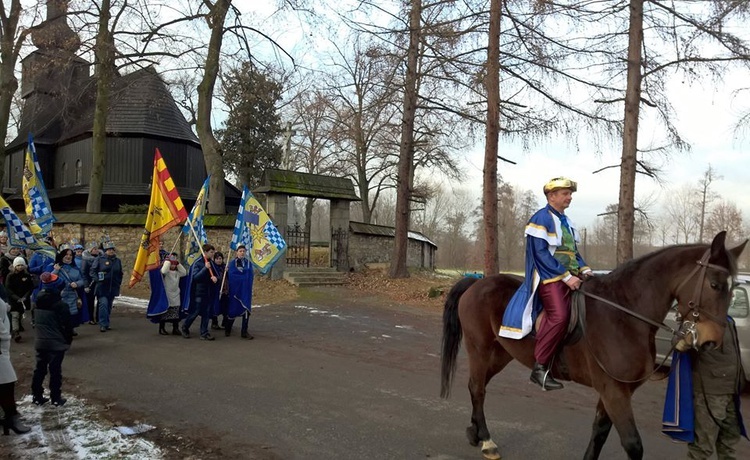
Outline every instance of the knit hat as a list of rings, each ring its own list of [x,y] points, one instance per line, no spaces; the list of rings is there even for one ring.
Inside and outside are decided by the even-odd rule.
[[[20,257],[16,257],[13,262],[13,267],[20,266],[26,267],[27,266],[26,262],[24,258],[19,256]]]
[[[45,272],[41,274],[40,279],[42,283],[46,284],[54,282],[58,279],[58,275],[49,272]]]

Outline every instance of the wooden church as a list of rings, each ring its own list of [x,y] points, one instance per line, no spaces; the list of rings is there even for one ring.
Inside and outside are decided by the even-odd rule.
[[[22,61],[21,93],[23,104],[18,135],[6,148],[7,153],[2,191],[8,201],[17,209],[22,209],[22,178],[28,135],[33,134],[38,159],[53,210],[57,212],[85,210],[89,189],[90,173],[92,166],[92,142],[96,80],[91,74],[91,64],[75,54],[80,47],[80,39],[55,9],[51,5],[68,2],[48,2],[47,18],[56,18],[46,27],[33,31],[31,37],[36,49]],[[207,175],[199,141],[175,102],[165,83],[153,68],[146,68],[124,75],[116,75],[112,84],[107,124],[105,175],[102,202],[102,212],[117,212],[121,204],[149,204],[154,152],[157,147],[164,158],[186,207],[190,208]],[[237,206],[241,195],[239,190],[225,181],[226,206]]]

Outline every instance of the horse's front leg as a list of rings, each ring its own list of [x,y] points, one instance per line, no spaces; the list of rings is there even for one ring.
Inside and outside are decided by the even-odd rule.
[[[586,452],[584,456],[584,460],[594,460],[598,459],[604,444],[608,436],[612,426],[612,422],[604,407],[604,405],[601,399],[599,399],[596,410],[596,414],[592,429],[592,435]]]
[[[600,395],[605,409],[616,429],[620,437],[622,446],[626,452],[630,460],[641,460],[643,457],[643,447],[641,438],[637,429],[631,403],[632,393],[622,388],[613,388],[612,390]]]

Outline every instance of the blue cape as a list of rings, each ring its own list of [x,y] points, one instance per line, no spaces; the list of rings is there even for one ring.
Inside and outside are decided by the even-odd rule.
[[[228,266],[229,299],[228,316],[231,320],[240,316],[246,312],[251,312],[252,291],[254,278],[253,265],[249,260],[244,259],[244,262],[238,262],[240,259],[234,259],[226,265]],[[245,266],[238,267],[238,263]]]
[[[147,318],[155,323],[159,321],[159,317],[168,310],[169,304],[163,282],[163,280],[160,268],[156,268],[148,271],[151,292],[147,310]]]
[[[676,441],[689,442],[694,442],[694,417],[692,371],[690,354],[673,351],[672,362],[669,376],[662,419],[662,432]]]
[[[674,350],[669,377],[663,413],[662,428],[663,433],[676,441],[691,443],[695,440],[694,423],[694,412],[692,366],[692,361],[689,353],[681,353]],[[741,411],[739,394],[735,393],[734,400],[741,434],[747,439],[747,435]]]

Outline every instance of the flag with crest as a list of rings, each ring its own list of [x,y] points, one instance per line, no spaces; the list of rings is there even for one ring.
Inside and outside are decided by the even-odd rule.
[[[151,190],[151,197],[144,230],[129,284],[130,288],[142,279],[146,271],[159,267],[160,263],[159,255],[160,237],[171,228],[177,226],[187,217],[187,213],[166,165],[158,149],[155,153]]]
[[[183,234],[188,235],[190,243],[187,253],[187,267],[191,266],[196,259],[202,255],[200,246],[208,242],[206,233],[203,222],[208,196],[210,176],[205,179],[205,181],[198,194],[194,205],[182,229]],[[197,241],[190,228],[191,224],[198,241]]]
[[[6,230],[10,246],[39,251],[49,256],[54,258],[56,254],[55,248],[44,241],[40,241],[28,228],[17,215],[5,200],[0,195],[0,215],[5,222]]]
[[[29,228],[34,234],[41,235],[46,235],[51,231],[53,224],[56,220],[52,212],[49,200],[38,161],[32,134],[29,132],[28,142],[23,173],[22,184],[23,196],[25,204],[25,210],[28,221]]]
[[[252,263],[264,274],[268,272],[276,261],[284,254],[287,246],[285,241],[280,233],[258,201],[246,185],[243,189],[242,197],[235,224],[232,240],[230,247],[235,250],[241,244],[245,245]]]

